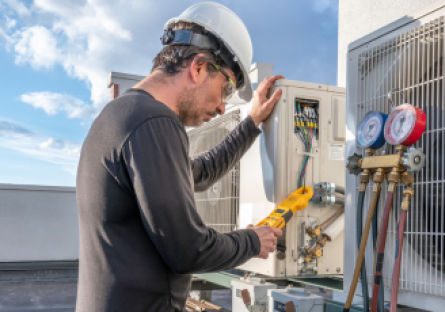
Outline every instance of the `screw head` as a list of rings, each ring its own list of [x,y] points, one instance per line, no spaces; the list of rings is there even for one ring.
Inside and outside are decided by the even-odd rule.
[[[414,162],[415,164],[419,164],[421,161],[421,157],[420,156],[416,156],[415,158],[414,156]]]
[[[341,268],[339,267],[337,267],[336,271],[338,274],[341,270]]]
[[[329,268],[328,269],[327,267],[326,272],[329,272]]]

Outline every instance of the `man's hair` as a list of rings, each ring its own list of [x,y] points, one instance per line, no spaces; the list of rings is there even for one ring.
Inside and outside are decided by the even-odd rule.
[[[207,70],[212,76],[217,70],[211,63],[227,68],[227,66],[221,58],[214,55],[211,50],[189,45],[174,45],[172,46],[165,46],[161,52],[159,52],[153,60],[153,66],[151,71],[160,70],[166,74],[172,76],[180,72],[184,68],[188,67],[197,54],[203,54],[206,56],[199,59],[198,62],[207,62]],[[180,22],[172,26],[172,30],[190,30],[198,34],[205,34],[206,30],[201,26],[195,23],[184,22]]]

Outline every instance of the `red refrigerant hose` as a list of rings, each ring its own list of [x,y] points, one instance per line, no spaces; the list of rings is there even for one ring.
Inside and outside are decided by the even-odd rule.
[[[414,193],[413,189],[411,187],[407,187],[403,193],[404,199],[401,206],[398,228],[397,238],[396,245],[396,251],[392,279],[391,295],[390,306],[390,312],[396,312],[398,295],[400,273],[402,254],[404,236],[404,232],[406,223],[408,208],[409,208],[410,200]]]
[[[377,312],[379,292],[380,288],[380,281],[382,277],[383,266],[386,241],[388,225],[394,192],[393,193],[394,187],[391,187],[394,183],[391,182],[389,188],[386,199],[384,209],[381,220],[379,235],[377,242],[376,254],[374,261],[374,274],[372,295],[371,306],[371,312]]]

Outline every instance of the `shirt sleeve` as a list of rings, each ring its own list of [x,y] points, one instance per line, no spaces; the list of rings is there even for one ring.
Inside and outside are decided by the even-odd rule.
[[[219,144],[204,154],[191,160],[191,166],[194,182],[194,190],[197,192],[201,192],[206,190],[232,169],[250,147],[261,132],[261,130],[256,127],[250,116],[248,116]]]
[[[222,234],[204,225],[195,207],[187,143],[187,136],[183,127],[179,122],[172,118],[163,117],[148,120],[136,129],[127,140],[122,148],[125,162],[139,207],[142,220],[147,234],[155,245],[165,263],[175,272],[179,274],[187,274],[231,269],[243,263],[260,252],[260,242],[256,233],[252,230],[241,230],[226,234]]]

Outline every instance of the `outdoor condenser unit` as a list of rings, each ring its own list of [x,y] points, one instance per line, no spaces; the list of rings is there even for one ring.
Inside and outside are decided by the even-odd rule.
[[[222,232],[244,228],[249,224],[256,224],[264,218],[291,193],[297,189],[297,183],[305,157],[309,157],[304,184],[313,188],[315,183],[324,182],[334,183],[339,186],[344,186],[345,159],[345,89],[323,85],[284,80],[275,82],[275,88],[282,88],[283,94],[272,114],[262,125],[262,133],[250,149],[228,175],[223,178],[207,191],[195,194],[197,209],[206,224]],[[270,276],[280,277],[289,276],[307,276],[343,274],[343,232],[339,230],[339,235],[323,247],[322,256],[305,263],[304,259],[307,255],[303,247],[313,247],[316,240],[309,236],[306,230],[309,226],[321,225],[335,214],[342,206],[317,203],[310,203],[307,208],[298,212],[293,217],[286,227],[284,239],[279,242],[285,248],[270,255],[268,260],[253,258],[238,269]],[[189,132],[191,156],[199,154],[215,146],[248,114],[251,104],[238,105],[225,115]],[[296,103],[305,103],[316,110],[318,121],[317,135],[314,135],[311,152],[306,152],[302,141],[295,130]]]
[[[444,239],[445,231],[444,194],[445,178],[444,165],[445,153],[444,149],[445,137],[444,65],[445,45],[445,1],[440,1],[395,22],[351,44],[348,49],[347,90],[347,139],[346,154],[349,156],[355,153],[363,154],[363,150],[357,147],[356,140],[357,126],[367,112],[377,110],[387,114],[391,111],[387,93],[392,92],[392,101],[397,105],[407,102],[424,110],[427,115],[426,131],[414,147],[422,148],[427,157],[425,168],[415,176],[415,194],[408,211],[400,277],[399,304],[421,308],[431,311],[444,311],[445,299],[445,269],[444,262],[445,252]],[[356,230],[356,206],[359,181],[355,175],[346,175],[346,210],[344,291],[349,291],[357,253]],[[383,272],[385,291],[385,299],[389,300],[390,289],[396,244],[396,233],[403,186],[399,184],[394,199],[388,231]],[[367,281],[371,289],[374,259],[371,240],[369,238],[366,253]],[[378,218],[380,220],[387,187],[386,183],[382,188]],[[373,183],[369,183],[364,206],[368,208]],[[359,293],[361,288],[357,287]]]

